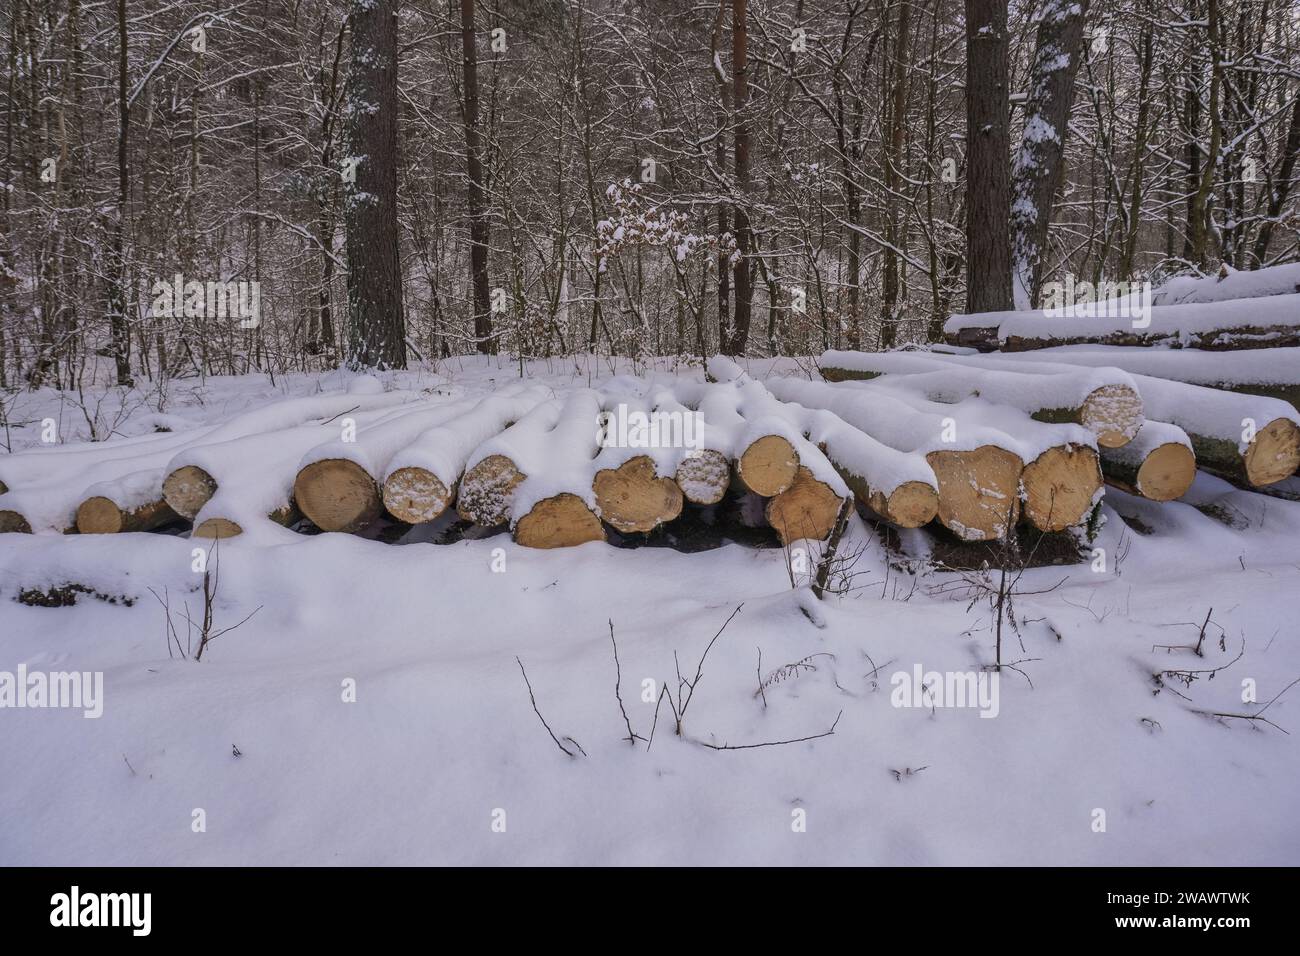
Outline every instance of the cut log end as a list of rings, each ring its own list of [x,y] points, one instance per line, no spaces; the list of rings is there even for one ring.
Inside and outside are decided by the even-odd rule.
[[[1288,419],[1280,418],[1272,421],[1257,432],[1244,456],[1244,465],[1247,479],[1254,486],[1266,486],[1288,478],[1300,467],[1300,427]]]
[[[618,531],[625,533],[645,533],[679,516],[683,506],[683,492],[672,478],[658,477],[654,461],[650,457],[642,455],[632,458],[615,469],[602,469],[595,474],[592,486],[602,518]]]
[[[936,490],[926,482],[910,481],[898,486],[888,497],[879,492],[873,496],[872,507],[890,522],[904,528],[918,528],[933,520],[937,513],[939,500]]]
[[[509,522],[511,504],[516,488],[527,476],[515,466],[511,459],[503,455],[489,455],[468,470],[461,482],[457,502],[457,511],[463,519],[485,527],[496,527]]]
[[[1193,451],[1181,443],[1171,442],[1157,447],[1149,453],[1138,468],[1131,490],[1148,499],[1159,502],[1175,500],[1182,497],[1192,485],[1196,472],[1196,460]]]
[[[30,524],[24,516],[14,510],[0,510],[0,533],[18,533],[29,534],[33,533]]]
[[[378,486],[369,473],[356,463],[346,459],[326,459],[308,465],[299,471],[294,484],[294,495],[298,508],[322,531],[356,532],[362,530],[379,517],[382,511],[382,503]]]
[[[778,435],[766,435],[751,443],[737,461],[737,474],[749,490],[764,497],[772,497],[786,491],[794,482],[800,465],[797,451],[787,439]]]
[[[1100,445],[1111,448],[1124,446],[1136,436],[1144,420],[1143,403],[1141,398],[1131,387],[1121,384],[1110,384],[1099,387],[1089,394],[1080,407],[1079,423],[1094,433]]]
[[[237,523],[229,519],[218,517],[214,517],[205,520],[192,530],[192,536],[219,540],[238,536],[243,533],[242,527]]]
[[[384,506],[398,520],[411,524],[419,524],[433,521],[445,512],[451,501],[451,493],[444,483],[433,473],[418,467],[404,467],[393,472],[385,481],[382,494]]]
[[[937,515],[941,523],[960,538],[970,541],[992,540],[1004,537],[1019,517],[1019,479],[1024,466],[1018,455],[997,446],[983,445],[971,451],[933,451],[926,457],[935,474],[938,484],[939,503]]]
[[[768,522],[777,533],[784,546],[801,539],[825,540],[831,533],[844,500],[826,484],[814,477],[808,468],[799,466],[794,482],[787,489],[774,497],[767,503],[766,514]]]
[[[699,450],[691,453],[681,461],[676,470],[675,479],[682,493],[688,501],[698,505],[712,505],[722,501],[730,484],[730,463],[725,455],[715,450]]]
[[[1086,446],[1056,446],[1049,449],[1025,466],[1021,479],[1024,496],[1024,515],[1039,530],[1052,532],[1063,531],[1082,522],[1091,510],[1097,492],[1103,484],[1097,452]]]
[[[192,520],[217,491],[217,482],[208,472],[196,466],[189,465],[180,467],[168,474],[163,483],[163,496],[168,506],[177,514],[187,519]]]
[[[605,532],[600,520],[581,498],[571,493],[562,493],[539,501],[528,513],[519,519],[515,526],[514,535],[516,542],[526,547],[547,549],[574,546],[588,542],[606,540]]]
[[[147,531],[176,519],[176,512],[162,499],[145,504],[133,509],[122,509],[112,500],[103,496],[94,496],[82,502],[76,513],[76,527],[81,534],[113,534],[126,532]]]

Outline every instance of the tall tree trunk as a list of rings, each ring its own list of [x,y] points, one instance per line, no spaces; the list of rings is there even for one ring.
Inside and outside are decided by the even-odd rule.
[[[1030,75],[1024,129],[1014,163],[1010,217],[1015,308],[1024,309],[1034,308],[1042,280],[1042,261],[1055,200],[1064,176],[1064,153],[1077,73],[1082,57],[1082,43],[1089,0],[1047,0],[1037,31],[1035,53]]]
[[[967,67],[966,87],[967,145],[967,311],[972,313],[1010,309],[1012,305],[1009,227],[1010,209],[1007,0],[965,0]]]
[[[1267,216],[1256,237],[1250,268],[1257,269],[1265,263],[1272,234],[1290,190],[1294,171],[1300,154],[1300,96],[1294,102],[1293,110],[1281,154],[1281,163],[1277,174],[1270,177]]]
[[[1127,230],[1121,255],[1120,278],[1127,279],[1133,275],[1138,237],[1140,232],[1145,164],[1149,136],[1150,90],[1150,81],[1153,68],[1153,30],[1150,24],[1144,22],[1141,29],[1139,43],[1140,70],[1138,104],[1138,112],[1135,124],[1135,140],[1133,165],[1131,171],[1131,186],[1127,219]]]
[[[901,184],[908,84],[909,33],[911,0],[903,0],[898,4],[897,27],[892,46],[892,68],[888,91],[889,129],[884,151],[885,201],[886,205],[885,242],[883,249],[883,275],[880,344],[882,349],[892,348],[896,343],[899,314],[898,304],[901,282],[901,263],[898,251],[902,246],[902,231],[897,194]]]
[[[132,384],[130,365],[130,346],[127,319],[127,268],[125,258],[125,237],[127,209],[129,198],[128,142],[130,118],[127,83],[128,69],[128,24],[126,0],[117,0],[118,59],[118,131],[117,144],[118,190],[114,228],[110,256],[110,270],[107,301],[109,315],[111,350],[114,359],[117,384],[127,386]]]
[[[474,0],[460,0],[464,99],[463,119],[466,144],[472,292],[473,298],[474,331],[477,351],[487,354],[496,352],[496,343],[492,336],[489,295],[488,261],[489,223],[486,216],[484,180],[479,129],[479,112]]]
[[[710,39],[711,67],[715,74],[718,98],[715,110],[715,116],[718,133],[715,145],[715,162],[720,176],[725,176],[727,148],[725,131],[732,107],[731,90],[722,62],[722,32],[728,0],[720,0]],[[719,334],[719,350],[725,349],[731,333],[730,322],[730,263],[728,253],[723,250],[723,241],[728,229],[728,217],[726,203],[718,202],[717,207],[717,236],[720,248],[718,255],[717,315]]]
[[[1188,202],[1188,232],[1186,257],[1201,269],[1208,265],[1210,251],[1211,221],[1210,201],[1218,163],[1222,134],[1222,123],[1220,115],[1222,46],[1221,45],[1218,0],[1208,0],[1206,17],[1211,69],[1207,116],[1210,126],[1209,142]],[[1193,143],[1189,149],[1199,149],[1199,143]]]
[[[345,201],[348,266],[347,282],[349,306],[348,364],[355,368],[406,368],[405,326],[397,215],[397,0],[355,0],[352,9],[352,59],[348,93],[348,138],[351,157],[358,159]]]
[[[748,92],[747,77],[747,0],[732,0],[733,22],[733,100],[736,119],[735,130],[735,179],[739,198],[734,213],[739,257],[734,268],[735,298],[735,317],[732,337],[723,351],[731,356],[743,354],[746,347],[752,315],[752,264],[749,258],[752,250],[752,234],[746,203],[749,184],[750,140],[747,113]]]

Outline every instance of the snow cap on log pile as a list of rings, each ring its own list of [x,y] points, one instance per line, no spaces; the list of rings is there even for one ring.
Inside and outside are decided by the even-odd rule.
[[[1161,344],[1176,348],[1223,350],[1300,345],[1300,293],[1217,302],[1146,306],[1140,313],[1131,305],[1102,302],[1073,310],[1076,314],[1058,314],[1053,310],[1013,311],[951,316],[945,324],[945,335],[950,344],[1014,352],[1081,343],[1146,346]]]
[[[1042,421],[1052,423],[1078,422],[1093,431],[1099,444],[1114,447],[1132,439],[1141,424],[1143,412],[1140,394],[1131,376],[1119,369],[1066,369],[1050,377],[1034,376],[1025,370],[997,368],[983,359],[935,355],[919,352],[868,353],[829,351],[820,360],[823,377],[830,381],[899,377],[899,386],[913,390],[936,402],[952,403],[974,395],[1019,409]]]
[[[498,393],[485,398],[466,413],[423,433],[392,456],[383,475],[383,500],[390,513],[401,520],[414,524],[435,520],[450,506],[471,455],[483,444],[526,415],[553,394],[551,389],[540,385],[505,394]]]

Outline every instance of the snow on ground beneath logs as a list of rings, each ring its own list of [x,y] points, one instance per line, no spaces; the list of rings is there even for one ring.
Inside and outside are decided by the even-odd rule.
[[[168,658],[162,609],[147,589],[198,608],[190,540],[165,535],[0,536],[0,671],[103,671],[104,715],[91,720],[72,710],[0,710],[0,861],[7,864],[714,863],[765,864],[1293,864],[1300,862],[1299,693],[1284,695],[1266,714],[1294,735],[1191,711],[1242,712],[1241,679],[1256,679],[1263,702],[1300,676],[1300,646],[1289,623],[1300,572],[1300,504],[1241,491],[1201,475],[1186,501],[1158,505],[1109,490],[1097,547],[1106,549],[1106,570],[1047,568],[1026,572],[1016,606],[1022,637],[1008,636],[1004,652],[1034,683],[1009,670],[1000,676],[996,719],[974,709],[892,707],[894,673],[973,670],[993,659],[990,612],[953,590],[954,575],[887,569],[879,541],[855,519],[841,553],[860,550],[852,594],[820,602],[790,584],[784,552],[731,545],[693,554],[592,544],[552,552],[519,548],[505,535],[447,545],[385,543],[339,534],[219,544],[218,626],[250,620],[211,643],[201,663]],[[674,652],[688,678],[713,634],[744,603],[708,655],[679,740],[664,705],[651,749],[629,746],[614,689],[613,620],[627,714],[636,733],[649,737],[655,705],[642,702],[642,680],[675,681]],[[21,589],[70,583],[133,600],[130,606],[83,596],[73,608],[30,607],[13,600]],[[1245,643],[1244,655],[1216,678],[1154,692],[1155,670],[1226,665]],[[468,391],[511,379],[510,363],[470,359],[456,373]],[[542,714],[560,738],[577,740],[588,756],[565,757],[535,715],[516,657],[522,660]],[[1153,646],[1192,643],[1209,608],[1214,607],[1205,658]],[[271,396],[241,398],[237,383],[210,381],[230,413]],[[714,751],[703,744],[747,745],[823,734],[838,718],[833,736],[780,746]],[[807,664],[756,694],[760,673]],[[213,422],[221,416],[187,406],[173,413]],[[1093,832],[1094,809],[1106,810],[1106,833]],[[205,810],[206,832],[191,831],[194,809]],[[356,681],[356,702],[342,701],[347,680]],[[806,812],[806,832],[793,832],[797,809]]]

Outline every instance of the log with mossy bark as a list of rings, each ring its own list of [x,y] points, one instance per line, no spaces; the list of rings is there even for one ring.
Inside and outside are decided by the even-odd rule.
[[[1209,388],[1138,375],[1137,381],[1152,416],[1181,428],[1191,441],[1198,467],[1239,483],[1259,488],[1273,484],[1292,476],[1300,465],[1300,414],[1289,403],[1273,398],[1224,392]]]
[[[1142,423],[1143,411],[1142,399],[1129,374],[1117,369],[1075,368],[1047,378],[991,365],[986,361],[956,356],[911,352],[875,353],[849,352],[826,352],[820,359],[821,374],[828,381],[867,380],[885,376],[935,402],[950,403],[974,396],[1022,410],[1038,421],[1054,424],[1073,423],[1087,427],[1103,447],[1117,447],[1132,439]]]

